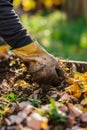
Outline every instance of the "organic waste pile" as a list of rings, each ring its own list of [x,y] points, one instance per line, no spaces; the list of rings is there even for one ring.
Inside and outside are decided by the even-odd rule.
[[[20,59],[17,57],[13,55],[10,55],[6,56],[2,56],[0,59],[0,130],[87,130],[87,73],[85,72],[86,73],[73,72],[71,68],[67,68],[67,79],[65,79],[59,86],[44,84],[37,84],[37,83],[33,81],[32,77],[28,72],[28,67],[27,63],[25,63]]]

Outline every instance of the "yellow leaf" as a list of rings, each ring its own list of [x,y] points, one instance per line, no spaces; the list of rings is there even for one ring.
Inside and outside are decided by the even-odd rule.
[[[36,4],[34,0],[22,0],[23,9],[26,11],[27,11],[31,10],[35,8]]]
[[[81,101],[82,106],[83,105],[87,105],[87,97]]]
[[[71,86],[65,89],[68,93],[69,91],[69,93],[77,98],[79,98],[83,92],[84,97],[86,97],[87,95],[87,72],[83,74],[81,74],[75,73],[72,79],[71,77],[68,81],[71,85]]]
[[[84,107],[82,111],[85,113],[86,111],[87,113],[87,107]]]
[[[6,114],[12,114],[13,111],[11,111],[13,110],[7,107],[5,107],[4,112],[4,114],[8,115]]]
[[[14,84],[14,87],[19,87],[20,86],[25,89],[26,88],[30,87],[29,86],[28,82],[27,84],[26,81],[22,80],[18,79],[20,80],[16,80],[18,81]]]
[[[48,121],[43,121],[41,124],[41,128],[44,130],[46,130],[48,126]]]

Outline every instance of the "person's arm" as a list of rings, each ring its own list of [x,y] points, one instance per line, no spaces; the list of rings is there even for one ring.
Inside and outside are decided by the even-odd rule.
[[[28,34],[26,30],[26,29],[23,28],[21,23],[20,22],[18,17],[15,13],[11,4],[11,0],[0,0],[0,34],[7,42],[9,44],[12,46],[13,50],[12,50],[14,53],[25,61],[29,63],[29,67],[28,71],[32,76],[35,81],[48,84],[52,84],[54,82],[59,84],[64,78],[64,73],[62,69],[59,65],[57,60],[43,49],[37,42],[33,41],[31,37]]]
[[[22,24],[21,24],[19,19],[13,8],[13,5],[11,3],[12,0],[0,0],[0,36],[2,36],[5,41],[13,48],[18,48],[28,44],[32,42],[33,42],[33,40],[29,34],[27,33],[26,29],[23,28]]]

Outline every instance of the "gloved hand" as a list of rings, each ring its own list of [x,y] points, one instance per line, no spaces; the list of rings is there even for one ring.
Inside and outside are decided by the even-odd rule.
[[[57,60],[51,55],[44,50],[37,42],[32,42],[34,43],[31,43],[23,47],[15,49],[13,51],[16,55],[20,57],[25,61],[29,63],[29,72],[33,77],[34,80],[40,83],[49,84],[57,83],[57,84],[61,83],[61,82],[64,78],[65,74],[64,76],[64,71],[62,69],[59,65]]]

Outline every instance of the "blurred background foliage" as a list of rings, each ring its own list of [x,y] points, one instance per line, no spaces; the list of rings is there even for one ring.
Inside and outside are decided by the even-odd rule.
[[[26,29],[27,29],[34,39],[36,39],[41,45],[45,47],[47,51],[56,56],[70,59],[75,60],[87,61],[87,0],[14,0],[14,4],[15,10],[20,17],[20,19]]]

